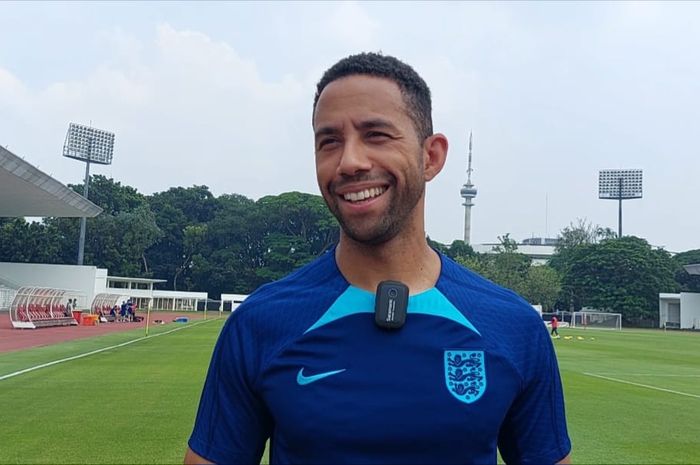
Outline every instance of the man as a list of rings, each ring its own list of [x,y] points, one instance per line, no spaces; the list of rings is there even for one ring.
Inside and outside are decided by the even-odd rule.
[[[444,135],[432,131],[430,89],[412,68],[392,57],[369,53],[346,57],[328,70],[318,84],[313,113],[317,178],[324,200],[341,225],[340,241],[334,249],[286,278],[258,289],[229,317],[215,348],[185,462],[258,463],[270,437],[270,463],[497,463],[497,446],[507,463],[553,463],[567,460],[570,446],[565,423],[562,389],[552,344],[538,314],[518,296],[483,279],[429,248],[424,229],[425,183],[433,179],[445,165],[448,144]],[[402,281],[411,290],[404,327],[391,331],[376,326],[373,313],[377,286],[383,280]]]
[[[120,312],[120,321],[124,322],[127,321],[127,306],[126,301],[123,301],[121,305]]]
[[[559,338],[558,328],[559,324],[558,320],[556,316],[551,317],[551,336],[557,338]]]

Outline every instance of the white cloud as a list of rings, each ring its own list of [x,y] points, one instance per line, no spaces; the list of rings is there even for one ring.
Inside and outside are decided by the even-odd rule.
[[[379,22],[370,16],[360,3],[352,1],[343,1],[335,4],[336,6],[332,12],[328,21],[323,23],[322,29],[322,36],[333,38],[341,42],[349,48],[361,50],[367,49],[375,45],[376,38],[376,34],[380,27]]]
[[[298,110],[311,98],[292,74],[267,82],[261,78],[253,61],[245,60],[229,45],[212,39],[203,33],[176,29],[167,24],[160,24],[152,43],[142,43],[121,33],[112,44],[116,49],[149,50],[150,62],[131,59],[100,64],[83,79],[65,82],[56,82],[33,93],[8,71],[0,69],[0,105],[10,107],[4,118],[13,121],[15,131],[37,131],[52,136],[25,141],[22,152],[43,165],[49,164],[63,182],[77,182],[79,169],[69,160],[58,158],[62,136],[69,121],[88,123],[116,132],[114,165],[96,168],[94,172],[106,174],[148,193],[177,185],[207,184],[217,193],[236,192],[255,197],[292,188],[312,190],[314,186],[311,152],[300,153],[299,147],[311,147],[299,129],[299,122],[308,118]],[[298,169],[300,162],[305,165],[303,170]],[[106,56],[116,56],[107,50]]]
[[[382,50],[412,64],[432,88],[435,127],[450,138],[450,153],[445,170],[428,188],[426,230],[434,238],[447,243],[461,235],[463,216],[459,189],[465,180],[467,134],[474,129],[474,181],[480,191],[473,212],[472,234],[475,241],[490,241],[509,231],[516,240],[534,234],[553,234],[579,216],[615,228],[617,219],[614,203],[596,199],[597,169],[638,166],[645,169],[645,198],[625,205],[627,230],[677,251],[697,247],[698,217],[691,214],[700,189],[691,176],[700,169],[700,158],[694,155],[700,91],[698,60],[693,60],[700,38],[693,21],[700,9],[697,3],[522,3],[316,2],[265,4],[231,3],[202,6],[187,3],[115,4],[108,10],[96,9],[90,15],[77,5],[62,19],[54,13],[35,35],[16,20],[0,31],[0,43],[11,39],[22,46],[0,48],[0,142],[65,182],[81,182],[83,165],[59,156],[69,121],[89,122],[117,133],[114,165],[94,169],[147,193],[181,185],[206,184],[217,194],[235,192],[252,197],[292,190],[316,192],[310,119],[314,86],[324,70],[340,57],[363,50]],[[84,39],[83,56],[73,56],[71,46]],[[545,195],[548,199],[548,223],[545,229]],[[16,18],[31,18],[27,11]]]

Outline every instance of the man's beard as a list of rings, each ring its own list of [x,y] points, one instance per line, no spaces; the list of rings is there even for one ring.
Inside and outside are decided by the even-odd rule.
[[[390,184],[391,188],[381,195],[392,195],[391,200],[382,215],[376,220],[366,220],[377,222],[368,229],[361,219],[346,220],[342,215],[338,203],[341,201],[335,193],[335,183],[331,184],[329,199],[324,198],[329,209],[338,221],[345,234],[354,241],[366,245],[373,246],[383,244],[397,236],[407,225],[416,206],[423,195],[425,188],[425,182],[421,179],[416,179],[411,183],[398,190],[395,178],[392,177]],[[356,177],[346,180],[354,182],[367,179],[363,176],[361,180]]]

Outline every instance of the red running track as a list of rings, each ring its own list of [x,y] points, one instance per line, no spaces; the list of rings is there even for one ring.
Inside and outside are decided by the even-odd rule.
[[[0,353],[9,352],[34,347],[45,346],[67,341],[98,336],[105,334],[131,330],[145,327],[145,320],[140,322],[127,322],[101,323],[96,326],[71,326],[49,327],[33,329],[13,329],[8,312],[0,312]],[[152,312],[150,326],[154,325],[154,320],[163,320],[167,326],[172,324],[172,320],[180,316],[186,316],[192,320],[203,319],[203,313],[197,312]],[[218,312],[214,312],[218,317]]]

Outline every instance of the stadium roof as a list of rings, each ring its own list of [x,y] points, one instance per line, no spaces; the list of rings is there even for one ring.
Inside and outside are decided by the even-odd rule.
[[[93,217],[101,213],[102,209],[60,182],[40,170],[0,145],[0,217]]]
[[[141,278],[128,277],[114,276],[107,276],[107,279],[113,281],[122,282],[145,283],[164,283],[168,281],[163,279]]]
[[[690,265],[685,265],[684,267],[687,272],[692,275],[700,275],[700,264],[688,264]]]

